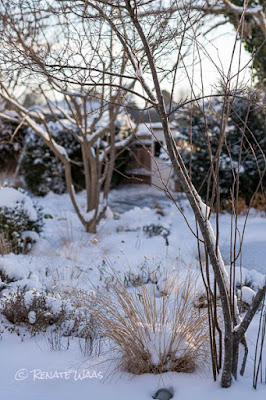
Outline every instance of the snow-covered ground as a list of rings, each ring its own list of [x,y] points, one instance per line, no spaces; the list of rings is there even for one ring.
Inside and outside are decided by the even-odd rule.
[[[255,270],[266,274],[266,217],[260,216],[256,211],[251,210],[245,230],[243,246],[242,247],[242,265],[249,270]],[[170,206],[171,202],[167,197],[163,191],[157,190],[149,186],[142,185],[143,187],[132,185],[125,187],[121,194],[121,190],[113,190],[108,201],[112,210],[122,212],[131,210],[136,207],[143,208],[147,207],[152,208],[158,204],[165,210]],[[230,242],[231,216],[226,213],[220,215],[220,246],[225,262],[228,263],[230,258]],[[240,215],[237,222],[240,233],[241,235],[245,223],[246,215]],[[179,222],[179,231],[186,231],[185,221],[180,218]],[[178,194],[172,194],[176,200],[183,198]],[[240,260],[236,263],[239,264]],[[214,223],[214,217],[212,219]]]
[[[17,281],[9,284],[9,289],[18,285],[29,291],[34,289],[55,294],[59,299],[68,300],[76,290],[92,291],[107,284],[113,270],[122,280],[130,272],[140,273],[145,268],[157,273],[160,281],[174,272],[182,277],[190,270],[195,278],[199,275],[196,242],[184,219],[173,204],[159,191],[146,186],[127,186],[111,192],[107,218],[101,221],[96,234],[86,234],[72,207],[68,195],[57,195],[50,193],[44,198],[38,198],[38,203],[44,207],[44,212],[54,217],[45,220],[45,228],[40,238],[28,255],[20,255],[8,254],[0,259],[0,268],[12,274]],[[248,337],[250,354],[245,377],[241,378],[228,390],[222,390],[218,383],[213,383],[210,367],[203,365],[194,374],[166,373],[161,376],[148,374],[136,377],[115,371],[115,361],[105,354],[89,356],[82,352],[82,340],[74,337],[67,345],[67,339],[63,339],[62,350],[51,350],[51,339],[48,332],[31,338],[27,334],[22,343],[16,334],[5,331],[0,342],[1,365],[0,372],[0,393],[3,398],[14,400],[50,399],[55,400],[82,399],[139,400],[150,399],[160,386],[173,386],[176,399],[221,399],[227,396],[229,400],[266,399],[266,384],[259,384],[257,392],[252,389],[252,372],[258,317],[257,315],[248,331]],[[266,219],[255,214],[250,216],[246,229],[242,261],[242,281],[251,281],[255,289],[266,273]],[[220,216],[220,243],[225,262],[229,261],[230,217],[227,213]],[[178,201],[185,213],[189,223],[194,229],[194,219],[186,201],[179,196]],[[161,226],[161,233],[150,237],[146,226]],[[199,295],[204,292],[203,284],[198,278],[196,289]],[[239,227],[243,226],[245,217],[239,216]],[[83,203],[86,199],[81,192],[78,202]]]
[[[102,400],[150,400],[158,388],[165,387],[173,387],[175,394],[174,399],[191,400],[222,400],[226,399],[231,400],[264,400],[266,393],[265,385],[259,385],[256,391],[252,388],[252,365],[248,365],[248,370],[244,378],[239,378],[238,383],[234,383],[230,389],[222,389],[218,382],[214,383],[209,373],[204,368],[192,374],[174,373],[166,373],[160,376],[149,374],[133,377],[128,374],[114,373],[113,362],[105,363],[101,360],[91,360],[81,354],[79,344],[73,340],[68,350],[50,351],[44,338],[29,339],[22,343],[14,336],[5,337],[0,343],[1,359],[1,372],[0,389],[1,399],[16,400],[93,400],[97,399]],[[94,370],[97,377],[93,377]],[[251,347],[250,351],[255,350]],[[63,374],[69,372],[69,375]]]

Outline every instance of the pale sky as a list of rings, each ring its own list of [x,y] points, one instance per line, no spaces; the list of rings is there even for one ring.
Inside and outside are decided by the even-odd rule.
[[[217,66],[227,76],[229,68],[236,36],[236,33],[232,24],[227,23],[213,30],[205,37],[203,51],[201,51],[202,65],[203,88],[205,95],[218,92],[215,87],[219,84],[221,77],[217,69]],[[238,39],[231,69],[231,76],[235,75],[239,69],[244,69],[239,75],[238,87],[241,85],[246,87],[251,84],[251,70],[247,65],[251,60],[251,56],[244,48],[243,44]],[[175,92],[175,100],[183,99],[187,96],[190,97],[191,89],[184,69],[177,74],[178,77]],[[199,63],[194,64],[194,89],[195,95],[202,95],[201,76],[201,69]],[[212,16],[210,22],[206,22],[202,28],[202,32],[206,32],[212,26],[224,20],[223,16]],[[192,77],[192,70],[193,58],[192,54],[184,59],[188,74]],[[144,76],[152,87],[151,75],[147,72]],[[164,80],[163,89],[170,91],[171,89],[170,85]],[[174,49],[173,54],[173,60],[172,64],[174,64],[178,50]],[[143,91],[138,84],[135,89]],[[143,101],[136,100],[141,107]],[[202,45],[203,38],[200,38],[199,41]],[[233,84],[236,84],[236,79],[234,79]],[[207,51],[208,55],[203,53]]]
[[[201,52],[202,62],[202,73],[204,85],[204,95],[216,93],[215,85],[218,85],[221,77],[213,62],[222,70],[227,75],[236,35],[234,28],[230,22],[211,31],[204,40],[204,51],[207,51],[213,63],[203,51]],[[178,100],[181,96],[184,100],[186,96],[190,97],[191,90],[188,79],[184,72],[178,72],[178,76],[175,93],[175,100]],[[242,43],[238,40],[237,45],[237,50],[235,54],[232,66],[232,75],[238,71],[239,65],[239,56],[241,47],[241,59],[240,66],[243,67],[250,61],[251,55],[246,52]],[[200,71],[199,64],[194,64],[194,89],[196,95],[202,94]],[[206,32],[212,26],[225,19],[221,16],[212,16],[204,25],[201,32]],[[246,67],[240,75],[239,85],[244,82],[245,86],[251,83],[251,73],[250,68]],[[185,65],[187,66],[189,75],[192,76],[192,63],[193,58],[192,55],[185,58]],[[162,87],[168,91],[172,88],[165,82]],[[143,75],[150,82],[152,87],[151,77],[149,73]],[[173,64],[176,58],[177,50],[173,49]],[[142,91],[141,86],[136,84],[135,91]],[[140,107],[143,102],[135,98]],[[61,94],[55,97],[61,98]],[[202,43],[202,37],[199,41]]]
[[[232,24],[228,23],[217,28],[209,33],[206,38],[206,44],[205,48],[216,65],[223,70],[223,72],[227,75],[229,67],[236,35],[235,31]],[[220,75],[213,63],[212,63],[206,55],[202,61],[203,68],[203,77],[205,94],[214,91],[214,86],[220,81]],[[239,54],[240,56],[240,68],[244,67],[251,60],[251,56],[244,48],[243,44],[238,40],[235,54],[232,65],[232,76],[238,71],[239,65]],[[251,84],[251,70],[247,66],[240,74],[240,83]],[[201,79],[200,78],[200,67],[195,65],[195,82],[198,82],[198,86],[200,86]],[[185,82],[180,83],[181,90],[185,91],[190,90],[189,84]],[[222,17],[213,17],[211,21],[213,25],[217,22],[222,21]],[[205,25],[204,30],[208,30],[207,25]]]

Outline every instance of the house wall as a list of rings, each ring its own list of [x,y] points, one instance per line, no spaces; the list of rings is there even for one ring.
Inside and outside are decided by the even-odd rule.
[[[151,171],[151,158],[148,153],[146,149],[141,145],[136,145],[135,147],[131,149],[132,153],[132,156],[127,169],[128,170],[142,169],[143,168],[147,170],[147,171]],[[151,150],[151,146],[145,146],[150,150]]]
[[[168,188],[174,191],[178,189],[179,192],[180,186],[174,181],[172,165],[167,161],[155,156],[156,142],[159,142],[166,149],[166,145],[163,130],[155,124],[152,130],[147,133],[147,128],[145,125],[143,132],[141,129],[138,133],[138,140],[135,141],[131,149],[132,153],[132,157],[128,165],[126,173],[130,179],[126,179],[125,182],[130,183],[146,183],[151,184],[157,187],[165,189],[165,186],[162,181],[166,184]],[[150,151],[151,155],[147,152],[147,147]],[[135,176],[138,179],[134,179]]]
[[[151,151],[151,146],[146,144],[145,148],[140,144],[135,144],[131,149],[131,153],[132,155],[127,167],[126,174],[129,178],[125,178],[124,183],[138,183],[151,184],[151,158],[148,153],[147,150]]]

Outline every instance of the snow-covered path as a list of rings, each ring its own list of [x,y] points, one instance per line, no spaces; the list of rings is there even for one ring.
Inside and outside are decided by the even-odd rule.
[[[254,269],[262,273],[266,274],[266,218],[251,215],[248,219],[247,225],[245,231],[242,252],[242,265],[246,268],[250,270]],[[231,223],[229,215],[222,215],[221,218],[221,250],[224,257],[227,264],[228,262],[228,258],[230,242],[230,223]],[[245,216],[238,216],[238,223],[239,231],[242,233],[243,226],[245,221]],[[238,266],[240,263],[240,258],[237,262]]]
[[[167,209],[172,203],[170,199],[166,196],[164,192],[147,185],[127,185],[121,189],[112,191],[110,195],[109,204],[111,209],[118,212],[123,212],[131,210],[135,207],[143,208],[147,207],[153,209],[157,204],[163,209]],[[266,274],[266,217],[261,217],[250,213],[245,231],[244,242],[242,250],[242,260],[238,259],[236,263],[238,266],[241,262],[244,267],[250,270],[254,270]],[[220,214],[220,245],[222,254],[227,265],[230,259],[230,240],[231,218],[230,214]],[[238,225],[239,231],[241,234],[245,220],[245,216],[238,216]],[[179,230],[185,232],[187,228],[185,223],[180,217],[179,222]],[[180,194],[174,194],[176,199],[181,198]]]

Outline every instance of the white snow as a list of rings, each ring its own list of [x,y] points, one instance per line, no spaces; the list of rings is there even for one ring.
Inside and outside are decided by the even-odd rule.
[[[244,302],[250,305],[251,305],[254,297],[255,297],[256,293],[254,290],[247,286],[243,286],[239,291],[238,289],[239,298]]]
[[[52,139],[53,146],[58,153],[62,155],[68,160],[68,156],[66,150],[63,146],[59,145],[53,140]]]
[[[34,242],[36,242],[39,238],[40,237],[38,233],[34,231],[24,231],[21,236],[23,240],[27,238],[31,239]]]
[[[142,337],[147,339],[145,345],[145,349],[148,353],[150,355],[152,364],[159,366],[162,359],[162,354],[166,354],[169,353],[170,348],[175,350],[175,354],[172,354],[172,357],[177,359],[183,357],[193,349],[193,344],[191,339],[181,329],[175,331],[175,335],[173,338],[173,328],[172,324],[168,323],[163,325],[159,323],[155,325],[151,324],[139,324],[140,329],[142,333]]]
[[[30,324],[34,324],[36,321],[36,315],[35,311],[30,311],[28,315],[28,319]]]
[[[16,280],[17,281],[24,279],[26,279],[28,275],[28,269],[20,265],[18,260],[14,258],[15,257],[11,255],[11,257],[3,257],[0,261],[0,270],[3,274],[8,276],[12,279]],[[14,259],[15,262],[12,262],[12,259]]]
[[[210,215],[210,207],[209,207],[203,202],[199,196],[198,197],[198,201],[199,207],[202,213],[202,215],[206,218],[204,219],[208,219]]]
[[[98,289],[105,290],[111,282],[114,273],[122,280],[130,273],[136,276],[149,273],[158,275],[157,285],[150,284],[159,294],[168,287],[169,295],[175,294],[175,285],[186,282],[189,273],[195,283],[195,294],[199,296],[205,293],[199,270],[196,241],[180,214],[172,203],[158,191],[149,187],[131,185],[111,192],[109,201],[108,218],[102,220],[96,234],[86,234],[75,213],[68,196],[51,194],[37,200],[44,208],[44,212],[54,217],[45,221],[44,232],[28,255],[15,255],[11,253],[0,258],[1,286],[5,287],[1,292],[2,299],[15,293],[18,286],[25,291],[25,304],[29,308],[28,319],[33,327],[39,312],[30,308],[34,298],[45,292],[47,306],[54,314],[58,314],[64,305],[72,314],[84,310],[88,301],[93,298]],[[0,342],[2,365],[0,377],[0,392],[3,398],[14,400],[68,400],[72,399],[149,400],[159,387],[174,386],[175,398],[186,399],[222,400],[226,395],[229,400],[265,399],[266,393],[265,384],[259,384],[257,392],[252,389],[253,363],[259,314],[257,315],[247,333],[249,349],[249,355],[246,373],[229,390],[220,389],[219,382],[213,383],[210,366],[204,364],[193,374],[165,373],[161,376],[148,374],[135,377],[120,371],[116,371],[117,364],[107,343],[102,343],[103,349],[98,357],[97,350],[91,355],[83,351],[85,347],[84,339],[62,337],[48,328],[46,333],[31,338],[28,332],[23,340],[6,330]],[[236,284],[242,287],[242,298],[250,302],[255,291],[265,283],[266,263],[265,243],[266,219],[255,214],[248,220],[241,264],[236,267]],[[220,242],[223,259],[229,265],[230,215],[220,215]],[[166,325],[162,334],[150,331],[150,340],[147,345],[154,361],[158,360],[158,353],[163,341],[168,342],[169,332]],[[154,224],[170,229],[167,246],[164,236],[159,235],[148,237],[143,230],[144,226]],[[190,227],[195,228],[194,217],[187,202],[179,196],[178,202],[186,213]],[[2,199],[4,204],[21,196],[11,190]],[[81,208],[86,204],[85,194],[81,191],[78,195],[78,202]],[[174,286],[168,286],[173,274],[178,275]],[[243,228],[245,216],[239,216],[239,229]],[[181,351],[192,344],[184,340]],[[8,276],[12,281],[6,284],[4,276]],[[11,327],[9,322],[3,318],[3,324]],[[56,342],[61,349],[51,349]],[[226,275],[230,267],[225,266]],[[82,327],[86,328],[85,318]],[[250,281],[252,289],[247,286]]]
[[[149,176],[151,175],[151,171],[150,171],[145,168],[134,168],[136,169],[126,170],[126,174],[144,175]]]
[[[146,135],[151,135],[153,132],[153,130],[163,130],[161,122],[154,122],[150,123],[146,122],[148,123],[140,123],[138,126],[137,132],[137,136]],[[171,125],[170,128],[173,130],[172,133],[174,137],[178,136],[178,132],[175,130],[174,126]]]
[[[20,191],[13,188],[7,187],[0,187],[0,207],[8,207],[12,208],[17,207],[15,206],[21,207],[25,210],[29,217],[30,221],[36,221],[37,219],[37,213],[35,209],[32,201],[30,197],[24,193]]]

